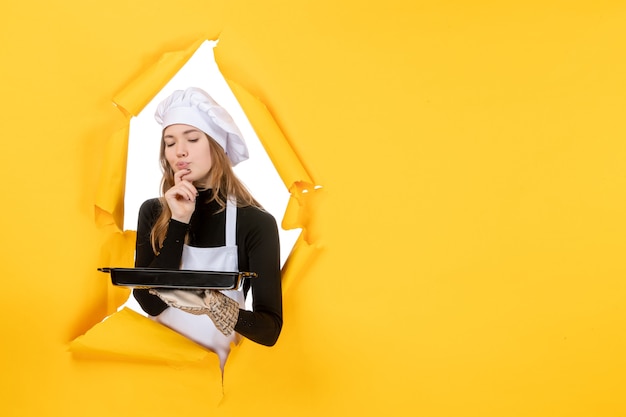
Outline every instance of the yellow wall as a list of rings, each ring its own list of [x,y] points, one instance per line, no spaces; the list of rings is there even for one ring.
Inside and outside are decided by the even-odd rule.
[[[37,2],[9,0],[0,12],[0,86],[2,198],[1,326],[2,332],[0,397],[4,416],[51,415],[268,415],[581,416],[623,416],[626,412],[624,390],[625,344],[626,129],[626,3],[614,1],[588,2],[395,1],[238,1],[78,1]],[[286,266],[285,326],[278,344],[270,349],[246,342],[235,349],[226,368],[223,390],[215,361],[181,340],[162,340],[152,359],[75,347],[87,330],[98,343],[124,344],[132,318],[119,328],[110,319],[91,329],[125,300],[127,291],[111,288],[97,266],[131,264],[133,235],[117,230],[123,169],[125,133],[131,106],[119,108],[112,103],[170,51],[190,51],[200,40],[220,38],[215,57],[226,77],[236,85],[253,124],[271,148],[278,140],[252,97],[267,105],[311,183],[324,186],[303,196],[295,185],[294,222],[305,226],[307,242]],[[142,95],[160,87],[157,76],[139,88]],[[159,330],[138,324],[148,338]],[[281,170],[294,165],[283,160]]]

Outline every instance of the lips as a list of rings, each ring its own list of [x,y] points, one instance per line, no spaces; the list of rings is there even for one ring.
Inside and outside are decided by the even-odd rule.
[[[183,162],[181,161],[176,163],[176,167],[180,170],[188,168],[189,164],[188,162]]]

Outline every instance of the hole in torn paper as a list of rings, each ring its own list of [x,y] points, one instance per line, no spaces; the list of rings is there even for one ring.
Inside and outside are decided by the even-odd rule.
[[[217,41],[205,41],[190,59],[141,112],[138,116],[131,119],[130,127],[124,208],[124,230],[136,230],[139,207],[145,200],[159,196],[161,175],[159,163],[159,151],[161,130],[154,118],[154,113],[158,104],[175,90],[195,86],[205,90],[230,113],[240,129],[249,148],[250,158],[234,167],[235,172],[265,209],[275,217],[278,224],[281,224],[290,195],[279,175],[244,113],[219,70],[214,58],[213,48],[217,45]],[[279,227],[281,247],[281,266],[285,262],[300,233],[299,229],[285,230]],[[144,314],[131,296],[125,306]]]

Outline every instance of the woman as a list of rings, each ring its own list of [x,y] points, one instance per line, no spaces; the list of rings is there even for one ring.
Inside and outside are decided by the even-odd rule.
[[[138,223],[135,267],[143,267],[219,271],[253,271],[259,275],[245,282],[242,289],[226,291],[134,290],[133,294],[142,308],[157,321],[183,334],[217,353],[223,370],[232,342],[237,342],[239,334],[267,347],[275,344],[282,328],[282,306],[278,233],[275,219],[259,205],[233,173],[232,166],[248,158],[248,151],[240,133],[228,113],[205,92],[197,88],[176,91],[158,106],[155,117],[163,128],[160,157],[163,172],[162,185],[163,198],[147,200],[140,209]],[[244,297],[252,288],[252,311],[245,310]]]

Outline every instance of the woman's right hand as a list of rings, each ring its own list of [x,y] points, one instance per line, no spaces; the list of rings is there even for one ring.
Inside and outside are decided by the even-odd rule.
[[[171,212],[171,218],[183,223],[189,223],[192,215],[195,209],[195,202],[198,194],[197,190],[190,181],[184,179],[184,177],[190,173],[190,169],[184,169],[174,173],[174,186],[167,191],[164,196]]]

